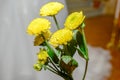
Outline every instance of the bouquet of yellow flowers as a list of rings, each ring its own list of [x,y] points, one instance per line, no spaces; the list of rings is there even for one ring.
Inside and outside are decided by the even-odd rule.
[[[34,42],[34,46],[40,46],[40,50],[37,54],[37,58],[38,58],[35,64],[34,65],[34,69],[38,71],[39,71],[42,69],[48,70],[62,77],[66,80],[74,80],[72,76],[72,72],[78,67],[78,63],[73,57],[76,52],[77,51],[81,57],[85,59],[86,61],[86,65],[84,74],[82,80],[84,80],[86,75],[88,63],[89,58],[88,55],[88,51],[85,38],[84,29],[85,26],[84,21],[85,17],[82,12],[83,11],[78,12],[74,12],[69,15],[66,19],[65,23],[64,24],[64,28],[61,29],[59,26],[59,24],[56,18],[56,16],[59,12],[61,10],[65,7],[64,6],[62,3],[58,2],[50,2],[46,4],[40,9],[40,15],[42,16],[46,16],[53,17],[54,20],[56,24],[56,29],[57,29],[53,34],[50,30],[51,26],[51,22],[45,18],[37,18],[32,21],[31,22],[28,27],[27,29],[27,33],[31,35],[35,36]]]

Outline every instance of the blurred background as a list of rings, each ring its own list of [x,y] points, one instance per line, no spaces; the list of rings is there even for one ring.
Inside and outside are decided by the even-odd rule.
[[[0,0],[0,80],[53,80],[62,80],[61,78],[55,75],[48,71],[42,71],[38,72],[33,69],[33,65],[36,61],[36,54],[40,48],[33,46],[33,37],[26,34],[26,31],[27,27],[31,20],[35,18],[40,17],[39,14],[39,10],[41,6],[48,2],[53,1],[58,1],[64,4],[65,8],[57,15],[57,18],[59,22],[61,27],[63,26],[66,16],[75,11],[81,11],[81,9],[86,17],[85,22],[86,26],[85,31],[89,52],[90,57],[90,61],[88,69],[88,73],[86,79],[87,80],[120,80],[119,75],[120,77],[120,24],[119,20],[120,0]],[[84,74],[82,74],[84,70],[84,63],[85,63],[83,59],[79,59],[76,54],[75,56],[79,61],[80,67],[77,69],[73,75],[75,79],[76,80],[80,80],[80,77]],[[55,26],[53,21],[51,17],[46,17],[52,22],[52,26]],[[54,31],[54,28],[51,30]]]

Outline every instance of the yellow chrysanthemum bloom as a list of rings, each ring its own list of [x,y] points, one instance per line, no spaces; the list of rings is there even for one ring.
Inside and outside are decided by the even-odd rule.
[[[35,37],[35,39],[34,39],[34,46],[38,46],[44,42],[43,36],[44,36],[45,40],[48,40],[50,38],[51,32],[49,30],[47,32],[42,33],[42,35],[38,35]],[[44,35],[42,36],[42,35]]]
[[[55,47],[59,46],[60,45],[64,45],[62,44],[66,45],[68,41],[69,42],[72,38],[73,34],[71,30],[67,29],[63,29],[56,31],[51,37],[49,43]]]
[[[85,18],[85,17],[82,12],[83,11],[79,12],[74,12],[68,16],[64,24],[65,28],[67,28],[71,30],[75,29],[81,25]]]
[[[47,19],[41,18],[37,18],[33,20],[29,25],[27,29],[27,33],[31,35],[38,35],[42,33],[48,31],[46,30],[50,29],[51,26],[49,25],[51,24]]]
[[[39,60],[41,64],[45,64],[46,63],[49,56],[48,57],[48,53],[44,50],[42,48],[38,54],[37,53],[38,60]]]
[[[57,14],[60,10],[64,8],[64,5],[58,2],[50,2],[46,4],[40,9],[40,15],[43,16],[52,16]]]

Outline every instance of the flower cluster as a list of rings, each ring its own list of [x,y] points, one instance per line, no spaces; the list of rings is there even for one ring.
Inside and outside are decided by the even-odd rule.
[[[59,26],[58,22],[55,16],[64,8],[64,5],[62,3],[58,2],[50,2],[46,4],[40,9],[40,16],[48,16],[53,17],[54,20],[56,24],[57,29],[56,31],[52,33],[50,30],[51,26],[51,22],[45,18],[37,18],[32,21],[31,22],[28,26],[27,31],[28,34],[36,36],[35,37],[34,42],[34,46],[40,46],[40,50],[37,55],[38,59],[36,64],[34,64],[34,70],[35,68],[38,72],[39,71],[43,68],[47,69],[56,74],[57,74],[62,77],[66,80],[73,80],[72,73],[74,70],[78,65],[78,63],[73,57],[76,51],[78,52],[80,56],[86,60],[86,66],[88,63],[89,58],[88,56],[88,52],[87,48],[86,43],[84,32],[84,28],[85,26],[84,22],[85,16],[84,16],[82,11],[78,12],[74,12],[69,15],[68,16],[65,21],[64,26],[65,27],[61,29]],[[86,73],[86,69],[85,72],[83,79],[84,80]]]

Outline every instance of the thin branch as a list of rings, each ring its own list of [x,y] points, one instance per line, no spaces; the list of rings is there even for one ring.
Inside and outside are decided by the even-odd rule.
[[[88,60],[86,60],[85,70],[84,75],[82,79],[83,80],[85,80],[86,75],[88,67]]]
[[[59,73],[59,70],[56,66],[54,62],[53,63],[52,59],[48,58],[52,64],[56,69]]]
[[[55,68],[50,65],[47,65],[55,71],[58,72]]]
[[[55,14],[53,17],[58,30],[60,29],[58,22],[55,16]]]

